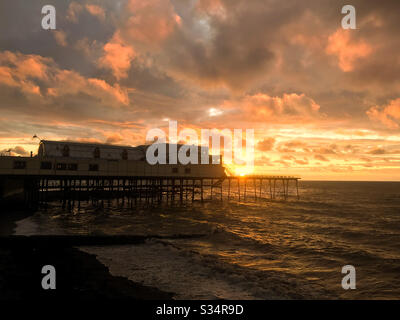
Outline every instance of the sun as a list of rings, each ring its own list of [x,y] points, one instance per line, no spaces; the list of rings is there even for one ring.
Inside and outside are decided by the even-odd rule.
[[[237,176],[243,177],[248,175],[252,173],[254,169],[248,166],[236,166],[233,170],[234,174]]]

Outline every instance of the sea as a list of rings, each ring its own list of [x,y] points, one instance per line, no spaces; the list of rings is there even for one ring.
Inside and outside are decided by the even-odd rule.
[[[82,251],[96,255],[97,259],[109,268],[111,274],[128,278],[132,281],[173,293],[176,299],[400,299],[400,182],[363,182],[299,181],[300,200],[293,196],[286,201],[273,201],[249,198],[241,201],[224,201],[196,202],[183,205],[137,206],[133,207],[109,200],[102,206],[83,203],[79,209],[65,210],[56,202],[17,222],[16,235],[137,235],[148,236],[144,244],[132,245],[78,247]],[[355,289],[343,289],[341,280],[347,275],[341,271],[347,265],[353,266],[355,271]]]

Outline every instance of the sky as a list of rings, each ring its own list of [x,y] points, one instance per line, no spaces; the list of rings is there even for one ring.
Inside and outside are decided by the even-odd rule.
[[[400,180],[400,36],[400,1],[353,0],[349,1],[315,0],[300,1],[256,0],[91,0],[77,1],[55,0],[37,1],[5,0],[0,3],[0,154],[11,149],[11,154],[24,156],[37,151],[38,140],[31,137],[36,134],[42,139],[85,141],[126,145],[144,145],[147,131],[152,128],[168,129],[168,120],[177,120],[179,128],[208,129],[255,129],[255,165],[253,173],[264,174],[298,175],[305,179],[326,180]],[[56,8],[56,30],[43,30],[41,8],[49,3]],[[349,3],[356,8],[356,29],[343,29],[341,8]],[[232,168],[238,172],[244,168]]]

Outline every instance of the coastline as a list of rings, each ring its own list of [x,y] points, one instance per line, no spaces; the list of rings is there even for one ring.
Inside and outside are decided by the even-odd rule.
[[[173,298],[174,294],[136,283],[124,277],[111,275],[109,269],[98,260],[95,255],[84,252],[75,247],[81,243],[86,245],[91,243],[110,244],[127,240],[132,244],[142,243],[145,239],[141,237],[135,237],[116,239],[112,237],[93,237],[89,236],[81,237],[61,237],[43,236],[37,237],[13,235],[17,221],[30,215],[31,213],[20,211],[9,212],[0,215],[1,236],[0,245],[0,300],[38,300],[44,298],[56,301],[61,299],[76,300],[124,300],[128,299],[145,300],[169,300]],[[56,276],[57,290],[43,290],[40,285],[43,275],[40,271],[45,264],[53,265],[56,269]]]
[[[25,207],[23,197],[20,193],[11,197],[5,198],[0,198],[0,208],[3,210],[0,214],[0,236],[6,236],[13,235],[17,226],[16,222],[23,219],[33,215],[33,211],[30,210]]]

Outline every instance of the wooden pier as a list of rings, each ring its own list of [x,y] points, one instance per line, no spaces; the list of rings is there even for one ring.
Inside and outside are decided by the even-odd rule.
[[[164,203],[173,205],[178,204],[186,204],[194,202],[219,201],[237,201],[242,202],[264,200],[278,200],[299,199],[298,184],[299,177],[289,176],[276,176],[259,175],[255,176],[230,176],[222,178],[194,177],[97,177],[90,176],[84,177],[71,176],[57,177],[52,176],[36,177],[27,177],[24,181],[24,200],[27,205],[45,204],[52,201],[57,200],[65,207],[81,206],[81,202],[90,202],[94,204],[112,199],[132,207],[138,205],[157,205]]]
[[[132,206],[141,204],[154,205],[163,203],[174,204],[186,204],[197,201],[201,202],[210,201],[255,201],[264,199],[269,201],[295,199],[299,199],[298,184],[299,177],[292,176],[260,175],[234,176],[220,164],[199,165],[151,165],[144,161],[91,159],[53,158],[0,157],[0,198],[4,199],[10,195],[19,193],[23,196],[21,200],[28,206],[35,206],[59,200],[65,208],[79,206],[85,201],[100,203],[114,199]]]

